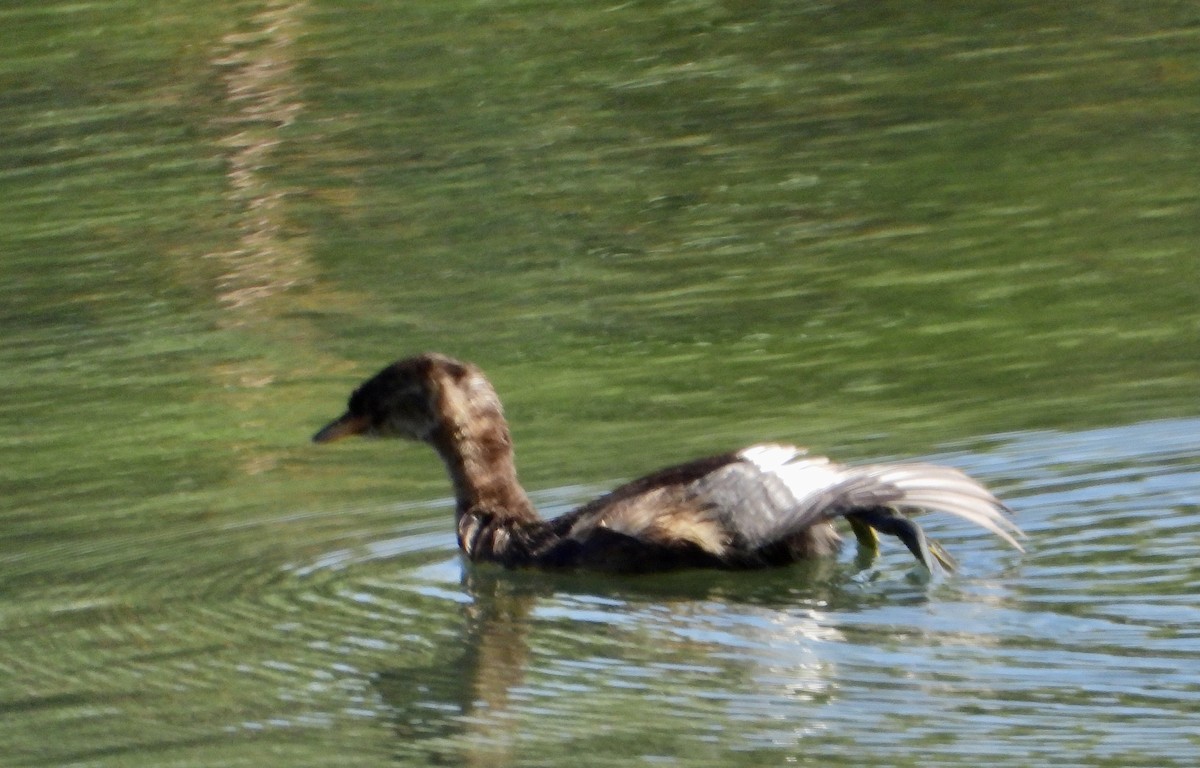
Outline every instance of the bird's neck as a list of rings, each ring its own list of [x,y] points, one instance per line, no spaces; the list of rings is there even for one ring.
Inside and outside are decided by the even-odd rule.
[[[457,520],[467,513],[484,514],[506,521],[523,522],[539,519],[535,509],[518,481],[510,433],[495,396],[488,386],[490,397],[481,398],[471,391],[449,391],[442,394],[441,421],[429,439],[447,467],[455,489]]]

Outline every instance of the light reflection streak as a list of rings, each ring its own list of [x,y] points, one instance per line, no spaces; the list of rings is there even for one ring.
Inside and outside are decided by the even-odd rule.
[[[282,142],[281,133],[294,123],[304,106],[296,80],[293,47],[305,2],[272,2],[253,17],[254,31],[227,35],[222,41],[226,49],[214,58],[212,64],[219,69],[232,115],[214,121],[225,134],[219,141],[227,161],[228,201],[237,212],[237,245],[230,250],[207,255],[219,263],[218,298],[223,307],[234,312],[225,319],[235,326],[248,323],[247,311],[269,297],[311,280],[312,270],[303,233],[288,219],[285,203],[291,191],[278,186],[268,172],[277,149]]]

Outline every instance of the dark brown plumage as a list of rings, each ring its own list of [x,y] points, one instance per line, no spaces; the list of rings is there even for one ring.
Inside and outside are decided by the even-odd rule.
[[[880,464],[846,468],[788,445],[760,445],[671,467],[626,484],[569,513],[548,521],[539,517],[517,479],[510,435],[496,391],[477,367],[433,352],[395,362],[361,385],[351,396],[347,412],[318,432],[313,439],[320,444],[355,434],[421,440],[434,447],[449,471],[456,492],[456,526],[460,548],[471,560],[496,562],[509,567],[584,568],[638,572],[690,567],[750,568],[784,564],[802,558],[836,553],[841,541],[830,521],[846,517],[860,542],[874,547],[876,531],[898,536],[929,569],[936,560],[949,567],[952,562],[905,513],[927,509],[942,510],[979,524],[1018,548],[1019,530],[1005,517],[1006,508],[980,484],[953,468],[926,464]]]

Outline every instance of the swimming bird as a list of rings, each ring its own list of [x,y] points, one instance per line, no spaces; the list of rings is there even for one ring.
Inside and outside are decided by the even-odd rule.
[[[1008,516],[1009,510],[986,487],[955,468],[927,463],[879,463],[848,467],[791,445],[761,444],[668,467],[627,483],[558,518],[542,519],[518,481],[511,436],[496,389],[477,366],[434,352],[396,361],[360,385],[351,395],[346,412],[313,435],[314,442],[325,443],[353,435],[401,438],[428,443],[441,456],[454,486],[457,541],[466,558],[515,568],[592,569],[622,572],[654,572],[688,567],[751,568],[782,565],[804,558],[834,555],[842,542],[832,522],[845,519],[862,547],[877,548],[877,532],[898,537],[927,569],[955,567],[953,561],[909,516],[932,509],[967,519],[1019,549],[1021,532]]]

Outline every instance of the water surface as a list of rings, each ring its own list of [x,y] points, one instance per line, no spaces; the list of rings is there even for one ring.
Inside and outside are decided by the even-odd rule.
[[[1197,750],[1200,500],[1200,171],[1200,16],[1192,3],[943,6],[689,2],[653,4],[241,2],[48,2],[0,8],[0,389],[0,742],[9,765],[778,765],[1190,765]],[[523,479],[544,511],[556,514],[641,471],[760,440],[791,440],[851,462],[907,456],[953,463],[985,480],[1010,502],[1030,537],[1025,555],[950,519],[923,521],[963,564],[956,576],[923,579],[902,547],[763,573],[628,578],[548,577],[463,567],[454,552],[446,478],[422,446],[307,443],[359,380],[393,358],[427,348],[475,360],[494,378],[512,419]]]

